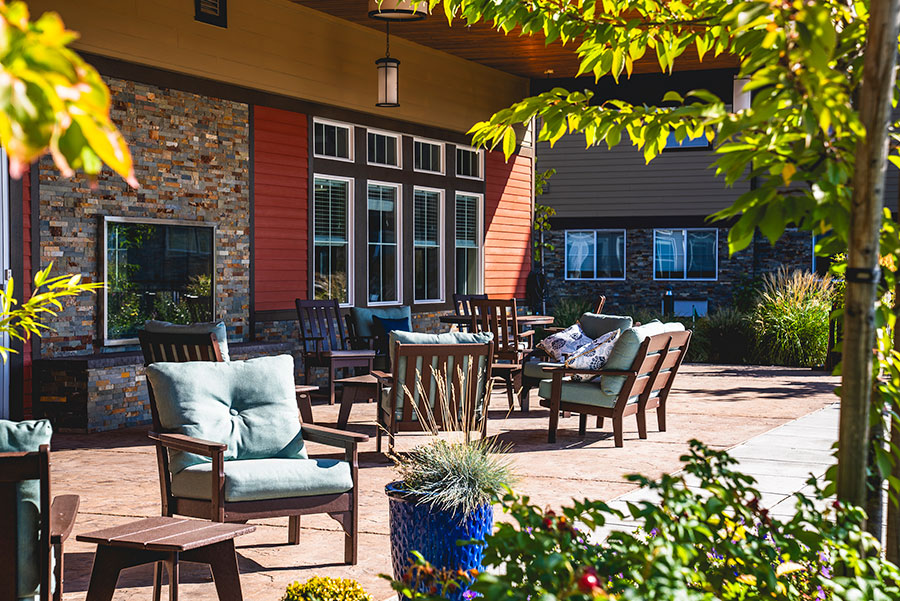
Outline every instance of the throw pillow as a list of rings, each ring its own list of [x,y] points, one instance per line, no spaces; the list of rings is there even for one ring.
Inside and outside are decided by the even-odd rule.
[[[538,343],[537,347],[545,351],[554,362],[561,363],[569,356],[581,347],[592,342],[591,338],[585,335],[580,324],[577,323],[572,326],[562,331],[549,336]]]
[[[377,346],[376,350],[379,354],[388,355],[388,343],[390,333],[394,331],[407,332],[412,331],[411,326],[410,319],[405,317],[396,319],[387,318],[376,315],[373,316],[374,331],[376,338],[375,342]]]
[[[582,369],[597,370],[602,369],[608,360],[617,339],[621,331],[617,329],[603,335],[581,348],[566,361],[565,366],[577,369]],[[588,375],[572,374],[572,381],[578,381],[595,380],[601,377]]]

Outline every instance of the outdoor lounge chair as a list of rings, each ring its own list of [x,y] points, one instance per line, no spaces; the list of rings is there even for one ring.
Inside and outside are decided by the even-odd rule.
[[[392,374],[374,370],[373,374],[379,381],[380,387],[376,451],[381,452],[382,429],[389,433],[389,450],[393,450],[395,433],[402,431],[425,431],[428,424],[420,421],[420,415],[433,415],[435,424],[442,430],[453,427],[474,425],[484,435],[486,431],[490,363],[493,355],[493,343],[491,334],[450,333],[428,334],[396,331],[391,333]],[[442,415],[441,409],[446,406],[457,418]],[[444,403],[438,403],[439,390],[442,386],[445,393]],[[418,402],[418,411],[412,406]]]
[[[372,370],[376,351],[369,349],[352,349],[340,315],[338,300],[310,300],[296,299],[295,303],[298,315],[300,340],[305,373],[305,383],[310,385],[312,368],[327,368],[329,376],[329,404],[335,404],[335,371],[344,368],[364,368],[368,371]]]
[[[301,423],[294,397],[293,357],[286,355],[231,362],[198,361],[153,363],[146,368],[153,422],[150,438],[156,442],[163,516],[184,515],[223,523],[289,515],[289,544],[299,544],[301,515],[327,512],[341,524],[345,532],[345,563],[357,563],[358,515],[357,443],[369,439],[364,435]],[[304,442],[315,442],[344,449],[344,460],[308,458]]]
[[[515,396],[522,386],[522,366],[526,353],[531,350],[534,330],[519,331],[517,315],[517,303],[515,299],[479,299],[470,301],[473,313],[472,318],[472,332],[490,332],[495,339],[494,360],[491,371],[491,376],[503,379],[506,385],[510,410],[514,407]]]
[[[353,349],[372,350],[376,353],[373,362],[373,368],[384,371],[390,369],[388,358],[389,335],[390,331],[385,331],[380,325],[376,324],[376,317],[386,321],[402,325],[409,331],[411,327],[411,309],[407,305],[398,307],[378,307],[370,308],[352,307],[346,317],[346,323],[350,345]]]
[[[552,379],[542,380],[539,387],[542,405],[550,408],[548,443],[555,443],[560,411],[579,413],[579,435],[585,435],[588,414],[598,416],[598,427],[602,427],[604,418],[612,418],[616,447],[623,447],[623,417],[636,414],[640,439],[647,438],[646,410],[656,408],[659,430],[666,431],[665,409],[668,395],[688,347],[691,335],[679,322],[666,324],[656,321],[624,331],[618,338],[605,367],[599,371],[558,367],[552,369]],[[576,375],[594,378],[600,375],[600,380],[574,381],[571,376]]]
[[[61,600],[63,590],[63,545],[73,528],[79,505],[79,497],[75,495],[62,495],[53,499],[51,504],[49,445],[52,432],[50,422],[46,420],[15,422],[0,420],[0,534],[0,600],[37,599],[41,601]]]

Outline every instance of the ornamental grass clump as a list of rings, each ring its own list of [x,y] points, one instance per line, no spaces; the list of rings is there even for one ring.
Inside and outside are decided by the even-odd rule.
[[[359,583],[354,580],[315,576],[302,583],[295,582],[288,586],[281,601],[374,601],[372,595],[365,591]]]

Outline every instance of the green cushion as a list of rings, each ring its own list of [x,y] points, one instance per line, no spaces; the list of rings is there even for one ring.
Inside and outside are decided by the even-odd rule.
[[[166,430],[198,438],[228,444],[225,460],[272,458],[306,458],[295,394],[294,361],[290,354],[223,363],[207,362],[154,363],[147,368],[146,373],[153,390],[162,427]],[[174,474],[189,466],[211,461],[207,458],[194,454],[175,452],[171,454],[170,468]]]
[[[225,463],[225,500],[229,502],[252,501],[342,493],[352,489],[353,485],[349,462],[332,459],[296,459],[275,458],[267,459],[233,460]],[[178,497],[209,500],[211,496],[211,463],[191,465],[172,477],[172,493]]]
[[[39,593],[40,583],[40,547],[39,543],[40,521],[40,480],[29,480],[18,483],[16,496],[17,512],[17,597],[22,598],[35,596]],[[16,422],[4,420],[0,420],[0,452],[37,452],[42,444],[51,444],[52,428],[49,420],[40,420]]]
[[[678,322],[664,323],[654,320],[643,325],[626,329],[620,335],[604,367],[608,370],[630,370],[639,350],[640,346],[646,338],[659,334],[684,330],[684,325]],[[626,376],[602,376],[601,383],[604,393],[614,396],[620,392],[626,380]]]
[[[398,307],[376,307],[370,308],[352,307],[350,310],[350,316],[354,326],[356,335],[362,337],[371,337],[377,334],[373,322],[376,315],[385,319],[411,319],[411,310],[409,306],[400,306]]]
[[[224,321],[213,322],[209,323],[177,324],[163,321],[151,320],[145,321],[145,330],[152,333],[189,334],[203,334],[212,333],[216,335],[223,361],[230,361],[227,339],[227,333]]]
[[[567,377],[563,379],[561,397],[562,401],[600,407],[613,408],[618,396],[606,394],[603,390],[602,383],[592,382],[576,382]],[[539,396],[546,399],[551,399],[552,380],[541,380],[539,387]],[[637,402],[638,396],[636,395],[629,399],[628,404]]]
[[[624,331],[633,326],[633,321],[631,317],[625,316],[610,315],[591,313],[585,313],[579,318],[579,322],[586,336],[595,339],[617,329]]]
[[[523,369],[523,373],[526,378],[537,379],[541,380],[551,378],[552,374],[548,370],[553,368],[562,367],[563,363],[529,361],[524,363]]]

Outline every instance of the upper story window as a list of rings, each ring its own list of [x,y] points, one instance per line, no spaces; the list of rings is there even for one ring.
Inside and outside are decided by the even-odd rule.
[[[455,199],[455,266],[456,270],[455,289],[457,294],[476,294],[480,292],[481,256],[481,196],[464,193],[457,193]]]
[[[438,190],[416,188],[414,192],[414,299],[419,302],[441,302],[442,296],[443,262],[441,258],[442,224],[442,192]]]
[[[717,280],[718,229],[655,229],[654,234],[654,279],[679,280]]]
[[[368,305],[398,303],[400,299],[400,254],[398,250],[399,234],[399,210],[400,186],[396,184],[370,183],[367,187],[368,251],[367,255],[368,271]]]
[[[444,145],[441,143],[422,140],[414,140],[414,170],[432,173],[444,174],[444,170],[443,151]]]
[[[565,278],[572,280],[625,280],[626,233],[624,229],[619,230],[566,230],[565,235]]]
[[[478,150],[456,147],[456,175],[460,177],[479,179],[483,179],[482,166],[482,152]]]
[[[351,303],[352,264],[350,227],[352,207],[351,197],[352,187],[352,179],[327,176],[315,176],[314,181],[313,240],[314,299],[336,299],[342,304]]]
[[[400,167],[400,136],[386,133],[371,131],[367,131],[367,160],[369,164],[393,167]]]
[[[352,146],[352,126],[333,122],[314,120],[314,156],[351,161],[353,157]]]

